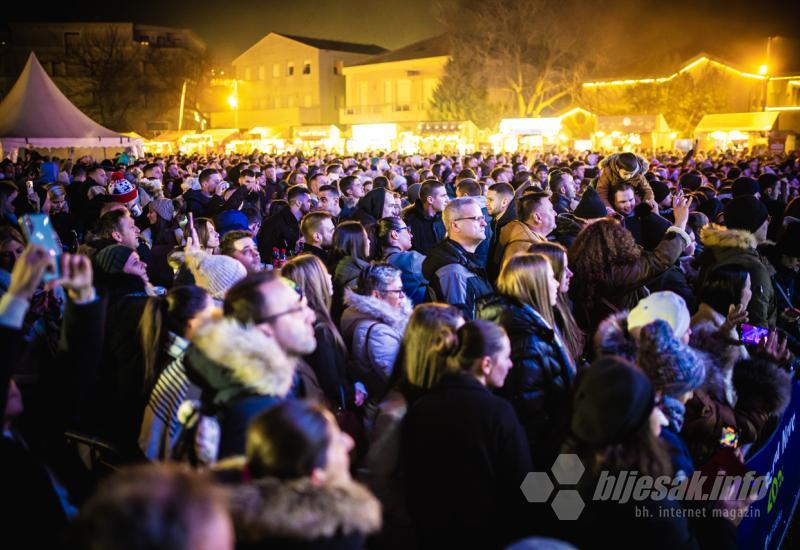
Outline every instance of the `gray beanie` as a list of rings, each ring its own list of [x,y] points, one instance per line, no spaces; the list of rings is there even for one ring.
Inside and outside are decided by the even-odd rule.
[[[195,279],[197,285],[205,290],[215,299],[223,300],[228,290],[247,275],[245,267],[237,260],[228,256],[207,254],[200,252],[187,254],[186,263]]]

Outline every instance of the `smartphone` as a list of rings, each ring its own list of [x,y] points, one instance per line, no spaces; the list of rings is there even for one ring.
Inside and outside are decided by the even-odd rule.
[[[60,278],[59,260],[62,253],[62,250],[56,233],[52,226],[49,216],[45,214],[29,214],[21,217],[19,221],[22,229],[27,239],[28,243],[39,245],[47,251],[52,260],[51,264],[46,269],[43,278],[45,282]]]
[[[188,227],[189,235],[191,236],[194,232],[194,222],[193,213],[189,211],[188,216]]]
[[[720,440],[720,444],[724,447],[735,449],[738,447],[739,439],[739,434],[737,429],[731,426],[723,426],[722,434]]]
[[[741,329],[741,339],[743,343],[756,345],[766,340],[769,334],[769,329],[767,328],[743,323],[740,325]]]

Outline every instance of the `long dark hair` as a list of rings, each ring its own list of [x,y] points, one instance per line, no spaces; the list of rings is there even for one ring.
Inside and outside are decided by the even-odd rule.
[[[340,260],[348,256],[368,262],[367,247],[367,238],[364,227],[360,222],[354,221],[346,221],[339,224],[335,229],[332,242],[332,247],[330,256],[331,260],[331,266],[336,266]]]
[[[485,357],[495,357],[503,348],[503,338],[506,334],[503,328],[492,322],[480,320],[474,320],[466,323],[457,330],[457,345],[453,347],[447,361],[448,370],[452,372],[466,372],[472,374],[477,374],[475,370],[479,361]]]
[[[325,408],[316,403],[303,400],[287,400],[273,407],[256,417],[247,428],[245,452],[249,473],[255,479],[269,476],[287,480],[310,476],[314,469],[326,467],[327,461],[327,451],[331,443],[332,435]]]
[[[718,266],[709,273],[700,291],[700,301],[707,304],[724,317],[728,315],[729,307],[740,303],[741,297],[749,272],[736,264]]]
[[[185,336],[190,321],[207,306],[209,294],[198,286],[177,286],[169,290],[166,296],[149,298],[139,322],[138,331],[143,351],[144,363],[144,386],[148,392],[153,387],[160,373],[159,368],[159,359],[164,350],[164,345],[167,335],[171,332],[179,336]]]

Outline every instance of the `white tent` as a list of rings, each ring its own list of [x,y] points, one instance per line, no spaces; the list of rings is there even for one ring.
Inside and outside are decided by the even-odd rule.
[[[71,103],[50,78],[32,51],[19,78],[0,104],[0,145],[4,154],[23,148],[106,148],[121,149],[128,146],[141,151],[142,140],[126,136],[108,129],[95,122]]]

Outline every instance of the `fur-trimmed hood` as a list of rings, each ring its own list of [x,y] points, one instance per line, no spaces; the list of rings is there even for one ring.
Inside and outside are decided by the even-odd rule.
[[[402,335],[408,322],[412,309],[410,302],[406,299],[402,308],[394,308],[382,300],[370,295],[369,296],[361,295],[349,289],[345,289],[344,294],[344,303],[354,310],[370,318],[381,322],[388,325]]]
[[[701,230],[700,236],[704,247],[708,248],[723,249],[728,248],[748,250],[757,248],[758,243],[753,233],[743,230],[733,229],[729,229],[723,226],[714,224],[710,224]]]
[[[791,377],[787,372],[771,362],[762,360],[750,360],[737,363],[733,372],[733,383],[738,393],[738,403],[740,407],[754,408],[773,415],[781,414],[786,408],[791,398],[792,384]]]
[[[214,393],[213,402],[219,406],[234,398],[244,394],[272,395],[282,397],[289,393],[295,372],[295,362],[287,356],[276,342],[255,328],[246,326],[228,317],[209,321],[199,328],[192,339],[192,344],[187,352],[187,364],[194,373],[200,377],[202,386]]]
[[[266,544],[270,539],[284,539],[308,541],[332,538],[339,536],[366,535],[376,532],[381,528],[382,516],[381,505],[366,487],[354,481],[317,485],[308,478],[289,481],[284,481],[273,478],[265,478],[235,487],[231,492],[230,507],[235,526],[237,542],[246,545]]]

